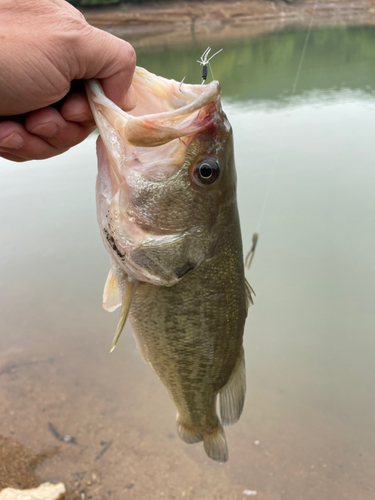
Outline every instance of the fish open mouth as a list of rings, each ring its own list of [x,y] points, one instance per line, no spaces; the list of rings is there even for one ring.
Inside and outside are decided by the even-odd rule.
[[[169,80],[151,73],[142,68],[137,67],[133,79],[133,86],[137,95],[137,105],[131,113],[124,112],[105,96],[99,82],[92,80],[88,81],[87,88],[90,103],[96,119],[97,112],[103,114],[114,128],[131,145],[141,147],[153,147],[165,144],[174,139],[198,133],[203,128],[213,119],[212,106],[206,106],[212,103],[219,103],[218,99],[221,89],[218,81],[213,81],[206,85],[192,85]]]

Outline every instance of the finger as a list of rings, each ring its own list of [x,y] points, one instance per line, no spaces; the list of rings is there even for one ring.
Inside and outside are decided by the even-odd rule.
[[[62,105],[60,109],[60,113],[63,118],[67,121],[76,122],[82,125],[90,126],[95,124],[89,104],[85,92],[81,92],[79,93],[75,93],[67,96]]]
[[[109,99],[113,101],[124,110],[129,111],[135,107],[136,101],[136,97],[134,89],[130,90],[132,80],[136,62],[136,56],[134,50],[130,44],[110,34],[96,28],[90,26],[85,39],[81,38],[80,43],[76,44],[76,50],[75,55],[77,60],[79,71],[73,78],[83,79],[96,78],[100,79],[105,93]]]
[[[65,120],[59,112],[53,108],[49,107],[31,113],[26,117],[25,124],[25,129],[32,134],[39,137],[49,144],[62,152],[76,145],[84,140],[95,128],[95,126],[85,126],[75,122]]]
[[[61,153],[58,149],[51,145],[41,138],[28,132],[22,124],[11,121],[5,121],[0,123],[0,150],[2,154],[12,155],[24,160],[37,159],[43,159],[51,157]]]
[[[18,156],[11,154],[8,153],[4,150],[3,152],[0,147],[0,157],[1,157],[7,160],[15,162],[23,162],[27,161],[27,159],[18,157]]]

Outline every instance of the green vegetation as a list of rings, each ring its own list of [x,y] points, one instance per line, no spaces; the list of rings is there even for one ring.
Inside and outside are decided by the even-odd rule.
[[[307,28],[294,30],[291,29],[238,42],[224,41],[211,44],[213,53],[223,47],[224,51],[211,61],[214,77],[221,82],[224,96],[234,101],[261,101],[268,100],[281,103],[288,100],[291,94],[306,37]],[[375,94],[375,27],[359,27],[319,28],[312,30],[309,41],[296,91],[296,96],[319,89],[324,92],[329,92],[333,89],[348,89],[357,90],[367,94]],[[184,76],[186,83],[201,83],[201,67],[195,62],[207,47],[207,43],[195,42],[191,45],[153,48],[137,48],[137,64],[154,73],[181,81]],[[207,79],[211,80],[210,70]]]

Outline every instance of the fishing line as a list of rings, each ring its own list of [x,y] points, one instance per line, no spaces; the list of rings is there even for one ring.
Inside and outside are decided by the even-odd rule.
[[[208,65],[211,73],[212,79],[213,80],[215,80],[214,75],[212,70],[211,65],[209,62]]]
[[[305,58],[306,51],[308,44],[315,16],[315,12],[318,1],[319,0],[315,0],[313,11],[311,17],[309,26],[304,45],[301,56],[300,62],[298,67],[296,76],[295,81],[293,85],[292,92],[292,98],[295,94],[296,90],[299,80],[303,63]]]
[[[276,168],[279,166],[280,160],[281,143],[282,139],[282,133],[279,136],[279,141],[276,149],[276,153],[273,167],[270,175],[265,194],[263,201],[258,223],[256,232],[259,233],[259,230],[263,221],[265,210],[268,200],[271,189],[276,172]],[[309,25],[301,55],[294,82],[292,88],[291,97],[294,97],[299,81],[303,64],[305,57],[308,44],[314,21],[316,8],[319,0],[315,0],[315,1]],[[252,250],[248,253],[250,254]]]

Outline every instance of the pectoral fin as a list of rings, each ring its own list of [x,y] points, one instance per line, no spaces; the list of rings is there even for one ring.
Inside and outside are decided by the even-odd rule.
[[[111,268],[110,270],[105,284],[103,295],[103,308],[111,313],[121,305],[121,297],[119,288],[114,274]]]
[[[127,319],[130,309],[132,300],[139,284],[139,280],[130,280],[130,278],[127,282],[122,296],[122,300],[120,314],[116,332],[115,334],[110,352],[112,352],[116,346],[116,345],[121,334]]]
[[[242,352],[226,385],[221,388],[219,392],[220,396],[220,411],[222,423],[225,426],[232,425],[236,423],[240,417],[243,409],[246,390],[246,378],[245,365],[244,352],[242,348]]]

